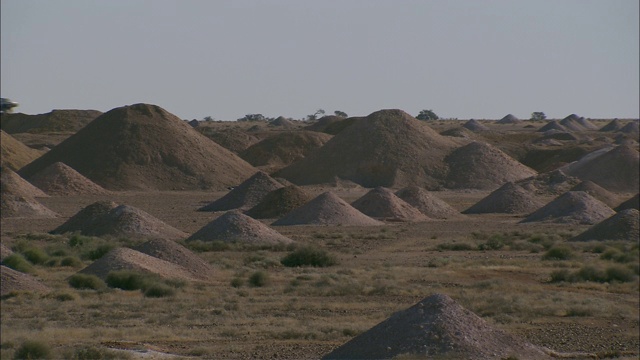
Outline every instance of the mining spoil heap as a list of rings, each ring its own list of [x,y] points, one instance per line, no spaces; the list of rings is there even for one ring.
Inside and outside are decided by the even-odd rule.
[[[30,148],[4,131],[5,130],[0,130],[0,165],[16,171],[33,161],[42,155],[42,151]]]
[[[62,162],[56,162],[33,175],[27,180],[50,195],[66,196],[73,195],[93,195],[106,194],[109,192],[93,182]]]
[[[413,222],[430,220],[429,218],[414,207],[397,196],[389,189],[382,187],[378,187],[371,190],[351,204],[352,206],[366,215],[383,220],[394,221]]]
[[[545,204],[536,198],[533,194],[512,182],[508,182],[498,189],[494,191],[486,197],[482,199],[462,213],[469,214],[494,213],[527,214],[536,210]]]
[[[285,244],[292,243],[292,240],[279,233],[263,223],[237,211],[229,211],[206,225],[189,237],[186,241],[191,241],[198,240],[207,242],[212,241],[219,241],[229,243],[235,243],[255,245],[264,245]]]
[[[428,191],[418,186],[410,186],[399,190],[395,194],[401,199],[405,201],[417,209],[429,218],[438,219],[458,218],[463,217],[459,212],[447,203]]]
[[[258,167],[271,169],[270,171],[280,169],[302,159],[312,152],[319,148],[333,137],[327,134],[310,131],[289,131],[283,133],[271,136],[251,146],[238,155],[252,165]]]
[[[605,204],[586,193],[581,191],[569,191],[555,199],[546,205],[526,217],[521,223],[545,221],[558,223],[587,224],[593,225],[616,213]]]
[[[295,209],[278,220],[273,223],[273,225],[331,225],[358,226],[381,225],[382,223],[369,217],[353,207],[332,192],[325,192],[303,205]]]
[[[295,185],[290,185],[285,187],[274,190],[270,192],[257,204],[252,208],[246,211],[246,215],[247,215],[256,219],[267,219],[278,218],[288,213],[298,207],[303,205],[312,199],[305,191]]]
[[[586,155],[576,162],[563,167],[562,170],[568,175],[576,177],[582,180],[589,180],[610,191],[617,192],[638,192],[640,186],[638,182],[640,175],[640,156],[637,150],[627,145],[620,145],[608,151],[600,150]]]
[[[236,187],[221,198],[210,203],[197,210],[202,211],[223,211],[235,209],[249,209],[257,204],[270,192],[284,186],[272,178],[266,173],[259,171]]]
[[[640,212],[636,209],[626,209],[598,223],[572,239],[574,241],[621,241],[640,242]]]

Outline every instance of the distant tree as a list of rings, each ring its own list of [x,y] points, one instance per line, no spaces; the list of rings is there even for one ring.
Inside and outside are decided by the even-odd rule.
[[[315,113],[307,116],[307,120],[309,121],[313,121],[317,119],[318,117],[318,115],[323,115],[325,114],[325,110],[321,109],[318,109]]]
[[[340,117],[344,117],[344,118],[348,117],[347,113],[346,113],[342,111],[336,110],[335,112],[334,110],[334,115]]]
[[[416,118],[416,119],[421,120],[437,120],[440,118],[431,110],[422,110]]]
[[[261,114],[248,114],[241,118],[236,121],[244,122],[243,121],[253,122],[262,121],[266,120],[266,118]]]
[[[204,120],[205,121],[209,122],[214,121],[214,118],[210,116],[207,116],[203,118]]]
[[[531,115],[531,119],[529,120],[545,120],[546,118],[546,114],[545,116],[544,112],[533,112]]]

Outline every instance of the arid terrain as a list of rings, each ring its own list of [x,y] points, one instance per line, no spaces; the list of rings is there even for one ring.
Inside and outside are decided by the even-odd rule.
[[[195,127],[156,106],[139,104],[102,112],[58,110],[49,122],[46,115],[3,114],[2,119],[2,242],[1,359],[10,359],[41,345],[52,358],[192,358],[237,359],[407,358],[467,359],[610,358],[637,359],[640,354],[638,227],[638,120],[585,119],[575,115],[556,121],[479,120],[469,123],[457,120],[419,121],[400,110],[385,110],[360,118],[325,117],[312,124],[293,120],[249,122],[198,122]],[[152,284],[125,291],[108,274],[122,272],[152,274]],[[305,250],[323,258],[319,262],[290,265],[285,259]],[[279,216],[263,219],[266,209]],[[555,130],[537,131],[550,124]],[[387,319],[388,327],[375,327]]]

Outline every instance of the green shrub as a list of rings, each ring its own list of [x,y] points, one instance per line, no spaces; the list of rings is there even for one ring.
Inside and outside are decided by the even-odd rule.
[[[600,258],[603,260],[609,260],[614,261],[620,263],[630,263],[638,260],[638,251],[636,250],[624,251],[624,252],[614,248],[610,248],[601,254]]]
[[[21,254],[14,253],[5,258],[2,262],[2,264],[17,271],[28,273],[33,272],[33,267]]]
[[[542,257],[543,260],[567,260],[573,258],[573,251],[569,247],[561,245],[557,245],[550,248]]]
[[[582,267],[575,275],[575,280],[578,281],[604,282],[608,281],[607,280],[607,276],[605,272],[601,269],[594,266],[587,265]]]
[[[101,258],[116,247],[114,244],[110,244],[109,243],[105,244],[101,244],[85,253],[84,257],[90,260],[97,260]]]
[[[60,260],[60,266],[77,267],[79,267],[83,265],[82,261],[76,257],[71,256],[67,256]]]
[[[79,234],[79,233],[75,233],[69,238],[68,243],[70,247],[79,247],[90,244],[90,243],[94,241],[94,238],[82,235]]]
[[[44,263],[45,266],[50,267],[55,267],[60,266],[60,259],[58,258],[52,257]]]
[[[42,250],[38,248],[32,248],[34,247],[26,249],[22,253],[22,255],[30,262],[37,265],[44,264],[49,258],[49,256]]]
[[[231,286],[235,288],[236,288],[240,287],[244,285],[244,280],[238,276],[231,281]]]
[[[69,277],[68,282],[71,287],[78,289],[89,289],[98,290],[103,288],[106,286],[103,280],[95,275],[78,273]]]
[[[144,291],[144,297],[152,297],[157,298],[171,296],[175,295],[175,289],[166,284],[160,283],[153,283],[147,287]]]
[[[550,282],[554,283],[559,282],[568,282],[572,281],[570,272],[566,269],[560,269],[562,270],[557,270],[552,272],[550,276],[551,277]]]
[[[634,280],[635,276],[633,270],[627,267],[619,265],[614,265],[606,268],[606,277],[609,282],[630,282]]]
[[[326,267],[334,265],[337,263],[336,259],[324,250],[318,249],[311,247],[302,247],[285,256],[281,261],[282,265],[289,267],[309,266],[318,267]]]
[[[479,248],[482,250],[498,250],[504,247],[505,243],[505,240],[503,236],[498,234],[499,235],[494,235],[489,238],[485,244],[482,244]]]
[[[31,340],[27,340],[17,349],[14,355],[14,359],[49,359],[51,353],[50,349],[48,345],[39,341]]]
[[[249,283],[251,286],[258,287],[262,287],[268,284],[268,274],[262,271],[258,271],[254,273],[249,277]]]
[[[121,270],[119,271],[113,271],[109,272],[106,278],[106,283],[109,287],[122,289],[123,290],[144,290],[148,288],[153,282],[153,281],[149,275],[136,272],[128,270]]]

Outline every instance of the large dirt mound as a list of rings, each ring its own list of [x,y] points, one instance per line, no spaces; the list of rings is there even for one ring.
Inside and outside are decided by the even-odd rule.
[[[0,166],[5,166],[16,171],[33,161],[42,155],[44,152],[39,150],[33,149],[27,146],[2,130],[0,132]]]
[[[614,119],[600,129],[599,131],[604,132],[614,132],[618,131],[623,128],[624,125],[617,119]]]
[[[412,307],[395,313],[387,319],[324,356],[323,359],[390,359],[401,355],[420,358],[483,359],[502,359],[515,356],[519,359],[546,359],[550,357],[545,350],[495,328],[483,319],[460,305],[448,296],[443,294],[435,294],[424,299]]]
[[[66,221],[66,222],[50,232],[53,234],[62,234],[70,232],[81,231],[86,228],[87,229],[92,228],[95,221],[100,218],[107,215],[110,211],[119,205],[110,201],[99,201],[85,207]]]
[[[496,122],[496,124],[517,124],[521,122],[517,117],[511,114],[508,114]]]
[[[68,231],[79,231],[81,234],[91,236],[121,236],[147,238],[156,238],[177,240],[186,238],[188,235],[176,229],[144,211],[128,205],[120,205],[105,212],[104,211],[112,204],[108,203],[94,203],[91,209],[84,209],[52,232],[59,233],[63,230]],[[87,219],[87,223],[80,223],[80,219]],[[71,224],[78,224],[76,228],[72,227]]]
[[[302,159],[312,152],[319,148],[333,137],[327,134],[310,131],[288,131],[267,138],[241,152],[239,156],[254,166],[267,168],[271,171],[280,169],[297,161]]]
[[[373,225],[381,225],[382,223],[367,216],[356,209],[336,195],[331,192],[325,192],[303,205],[295,209],[280,219],[273,223],[273,225],[346,225],[360,226]]]
[[[471,119],[461,126],[471,131],[476,132],[482,131],[486,131],[490,130],[488,127],[473,119]]]
[[[619,205],[615,208],[616,211],[620,211],[628,209],[640,209],[640,193],[635,193],[637,194],[633,196]]]
[[[633,193],[638,192],[640,186],[638,180],[640,177],[640,156],[637,150],[627,145],[621,145],[603,153],[599,152],[595,156],[588,154],[584,158],[562,168],[568,175],[574,176],[584,180],[589,180],[610,191],[617,192],[626,192]]]
[[[274,190],[269,193],[256,205],[247,211],[246,215],[250,216],[256,219],[267,219],[278,218],[288,213],[294,209],[308,202],[311,198],[304,190],[294,185],[290,185],[285,187]]]
[[[86,194],[105,194],[109,192],[104,189],[65,164],[60,162],[56,162],[33,175],[28,180],[32,183],[50,195],[60,195],[64,196]]]
[[[65,132],[76,132],[103,113],[95,110],[54,110],[48,113],[35,115],[29,115],[21,113],[9,114],[3,114],[2,119],[2,129],[11,134],[27,132],[32,133]]]
[[[111,251],[85,268],[80,271],[80,273],[95,275],[104,280],[111,271],[129,270],[139,272],[154,274],[167,279],[197,280],[188,270],[181,266],[143,253],[129,248],[118,248]]]
[[[616,213],[605,204],[586,193],[581,191],[569,191],[537,210],[521,221],[521,223],[547,221],[558,223],[583,224],[593,225]]]
[[[536,131],[541,132],[545,132],[553,130],[555,130],[563,132],[567,132],[569,130],[568,129],[555,120],[553,120],[548,123]]]
[[[533,176],[537,174],[534,170],[520,163],[494,146],[481,142],[473,142],[452,152],[446,159],[450,169],[449,173],[447,177],[446,186],[450,188],[469,188],[493,190],[505,183],[511,181],[515,181]]]
[[[6,266],[2,265],[0,267],[0,296],[4,296],[12,292],[17,291],[47,292],[51,289],[32,276],[12,269]]]
[[[621,128],[619,132],[627,134],[636,135],[636,136],[640,133],[640,129],[639,122],[637,121],[632,121],[626,125]]]
[[[334,123],[340,122],[341,121],[346,119],[342,117],[331,115],[328,116],[325,116],[321,118],[314,123],[304,128],[305,129],[309,131],[322,132],[326,132],[327,127]]]
[[[371,190],[351,204],[355,208],[364,214],[374,218],[393,221],[401,221],[412,222],[429,220],[429,218],[417,209],[397,196],[389,189],[382,187],[378,187]]]
[[[259,142],[259,138],[240,129],[233,128],[218,130],[208,126],[199,126],[196,130],[212,140],[216,143],[233,152],[238,153],[246,149],[255,143]]]
[[[580,183],[580,179],[571,176],[567,176],[562,170],[557,169],[552,171],[543,173],[536,176],[517,181],[516,183],[526,190],[534,193],[538,195],[558,195],[567,192],[574,186]]]
[[[161,239],[152,239],[133,248],[135,250],[140,252],[169,262],[181,266],[191,273],[196,278],[205,280],[209,278],[213,272],[213,268],[204,260],[183,246],[171,240]]]
[[[463,213],[468,214],[494,213],[527,214],[533,212],[541,207],[545,204],[536,198],[533,194],[512,182],[508,182],[463,212]]]
[[[56,162],[63,162],[98,184],[108,189],[121,190],[131,190],[135,189],[150,190],[204,189],[211,188],[222,189],[236,184],[255,172],[254,168],[236,155],[225,149],[199,133],[184,121],[155,105],[138,104],[114,109],[100,116],[73,135],[45,154],[20,170],[20,174],[27,178]]]
[[[608,206],[613,208],[620,203],[617,196],[605,189],[591,181],[587,180],[583,181],[569,190],[572,191],[583,191],[604,203]]]
[[[459,212],[444,201],[421,187],[415,186],[411,186],[398,190],[395,194],[400,198],[419,210],[421,212],[428,217],[436,219],[446,219],[459,217],[463,217]]]
[[[283,187],[283,185],[272,178],[267,174],[261,171],[259,171],[253,175],[232,190],[221,198],[210,203],[197,210],[202,211],[224,211],[234,209],[248,209],[254,206],[258,203],[270,192]]]
[[[0,218],[54,218],[59,216],[57,214],[46,207],[33,198],[7,193],[3,193],[0,197]]]
[[[590,228],[572,239],[574,241],[586,241],[595,240],[600,241],[617,240],[637,242],[640,241],[640,212],[636,209],[628,209],[617,213]]]
[[[573,131],[596,130],[598,128],[588,120],[575,114],[571,114],[563,119],[559,123],[566,128]]]
[[[292,240],[279,233],[263,223],[237,211],[229,211],[206,225],[188,238],[187,241],[195,240],[208,241],[217,241],[258,245],[288,244],[293,242]]]
[[[443,137],[423,123],[401,110],[382,110],[356,120],[353,124],[336,135],[322,147],[313,152],[303,159],[277,172],[276,176],[283,177],[298,185],[324,183],[332,181],[336,176],[369,187],[383,186],[387,187],[415,185],[437,188],[439,180],[443,179],[446,173],[446,166],[442,159],[457,145],[452,139]]]
[[[14,195],[33,198],[38,197],[50,197],[39,188],[38,188],[21,177],[10,168],[2,166],[0,169],[0,194],[4,195],[5,194]]]

